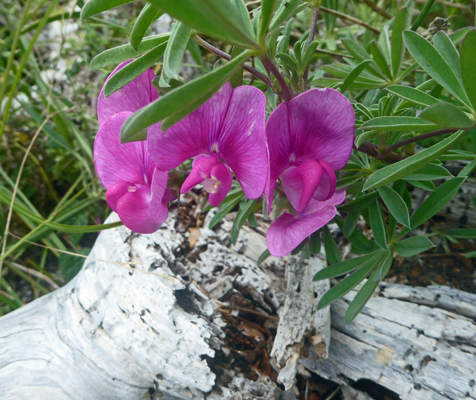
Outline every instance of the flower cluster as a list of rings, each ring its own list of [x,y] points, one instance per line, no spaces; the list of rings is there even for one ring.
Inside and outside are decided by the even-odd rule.
[[[96,138],[94,151],[96,168],[100,179],[107,190],[106,197],[109,206],[129,229],[141,233],[155,232],[168,217],[167,204],[177,198],[176,193],[167,187],[169,171],[173,170],[189,159],[193,159],[192,168],[180,189],[180,193],[186,193],[199,183],[208,191],[210,205],[218,206],[230,190],[234,174],[247,198],[256,199],[265,194],[268,210],[274,209],[272,214],[274,219],[267,234],[267,244],[271,255],[282,256],[289,253],[311,234],[329,222],[337,212],[335,206],[345,200],[345,190],[336,190],[336,171],[344,167],[350,157],[353,143],[355,118],[351,104],[343,95],[333,89],[313,89],[279,105],[265,122],[266,97],[259,89],[249,86],[241,86],[234,89],[227,83],[202,106],[164,132],[159,123],[148,127],[148,141],[120,144],[120,130],[126,119],[134,112],[158,98],[158,93],[152,85],[154,74],[150,69],[106,99],[103,88],[99,96],[98,109],[99,131]],[[125,62],[118,66],[111,76],[129,63]],[[276,191],[279,198],[273,199]]]

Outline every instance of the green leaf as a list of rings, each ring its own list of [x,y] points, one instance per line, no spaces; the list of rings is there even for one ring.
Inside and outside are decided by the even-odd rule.
[[[266,249],[259,257],[257,261],[257,265],[259,265],[265,261],[271,255],[268,249]]]
[[[106,98],[125,86],[140,75],[157,62],[164,53],[166,45],[167,44],[163,43],[139,58],[133,61],[115,73],[106,83],[104,93]]]
[[[410,220],[411,228],[413,230],[417,228],[431,218],[445,206],[454,196],[456,194],[466,178],[454,178],[442,184],[432,193],[428,197],[419,208],[415,211]],[[400,235],[401,237],[408,232],[408,229],[404,229]]]
[[[344,279],[325,293],[321,299],[318,304],[318,309],[322,309],[329,304],[345,295],[357,285],[370,274],[376,265],[373,263],[368,263],[368,264],[359,269],[355,272]]]
[[[346,236],[349,241],[354,247],[358,249],[365,254],[374,251],[379,250],[378,244],[377,246],[375,242],[370,241],[362,232],[355,228],[350,236]],[[337,224],[343,233],[343,228],[344,222],[342,218],[336,218]]]
[[[435,184],[431,181],[427,181],[409,180],[405,178],[404,178],[408,183],[423,190],[429,191],[433,192],[436,188]]]
[[[379,247],[385,250],[387,249],[387,243],[386,232],[382,214],[378,201],[374,201],[369,207],[368,209],[370,216],[370,223],[375,241]]]
[[[229,202],[242,197],[244,193],[243,192],[240,186],[237,188],[230,191],[222,202],[220,206],[222,208]],[[204,207],[203,212],[207,212],[211,210],[213,207],[207,202],[206,206]]]
[[[346,217],[345,220],[342,231],[345,236],[350,236],[353,232],[356,227],[358,222],[360,218],[360,211],[355,211],[357,212],[349,212]]]
[[[335,264],[341,261],[341,256],[337,245],[327,225],[323,226],[323,237],[324,247],[326,254],[327,258],[331,264]]]
[[[321,235],[319,230],[310,235],[309,244],[309,250],[311,254],[319,254],[321,250]]]
[[[394,79],[397,77],[403,60],[405,49],[403,42],[403,30],[406,29],[407,9],[405,6],[396,16],[393,26],[391,41],[391,51],[392,71],[392,75]]]
[[[466,37],[461,47],[461,65],[462,79],[469,99],[473,109],[476,113],[476,75],[475,71],[476,61],[476,30],[472,30]]]
[[[364,132],[357,136],[355,140],[355,147],[358,148],[365,142],[373,139],[377,136],[383,134],[379,131],[369,130],[371,131]]]
[[[371,193],[369,194],[361,195],[350,202],[343,205],[337,205],[339,212],[353,212],[360,211],[368,207],[373,203],[374,203],[377,197],[377,193]]]
[[[368,190],[377,188],[386,185],[411,174],[417,171],[441,155],[458,141],[464,134],[464,132],[456,132],[456,133],[445,139],[439,143],[397,163],[389,165],[377,171],[368,178],[364,185],[363,190]]]
[[[377,189],[381,197],[389,211],[395,218],[399,222],[406,227],[410,227],[410,223],[409,212],[407,206],[401,196],[394,190],[388,186],[382,186]]]
[[[433,38],[433,42],[436,49],[442,56],[451,68],[456,76],[460,82],[462,82],[461,73],[460,62],[460,58],[457,49],[452,41],[444,31],[439,31]]]
[[[356,79],[363,71],[372,60],[364,60],[355,67],[352,71],[345,79],[343,83],[340,88],[342,94],[343,93],[351,86],[351,85]]]
[[[458,177],[468,177],[476,167],[476,159],[467,164],[458,174]]]
[[[419,115],[419,117],[427,120],[444,127],[459,129],[466,129],[472,127],[474,123],[466,114],[457,107],[449,103],[440,103],[431,106],[423,110]]]
[[[364,284],[354,298],[346,311],[344,319],[346,324],[350,324],[355,318],[362,310],[371,297],[379,283],[379,280],[375,281],[375,277],[378,277],[380,274],[381,268],[378,268]]]
[[[403,35],[406,46],[414,58],[425,71],[437,82],[462,102],[469,105],[469,101],[456,75],[449,65],[438,51],[424,38],[418,34],[412,31],[405,31]]]
[[[259,27],[257,37],[258,43],[264,43],[266,35],[273,13],[275,5],[275,0],[261,0],[261,11],[260,16]]]
[[[269,26],[269,31],[270,33],[279,28],[285,21],[304,9],[308,7],[309,5],[301,0],[282,0],[275,13],[273,17]]]
[[[389,249],[386,254],[379,268],[376,270],[371,279],[375,281],[382,281],[385,277],[389,271],[393,261],[393,250]]]
[[[312,281],[317,281],[337,277],[348,273],[358,268],[361,268],[380,257],[382,253],[380,250],[360,257],[350,259],[345,261],[342,261],[327,267],[317,272]]]
[[[163,68],[163,72],[168,79],[178,79],[178,71],[191,34],[191,28],[180,22],[177,22],[173,28],[165,50]]]
[[[405,257],[410,257],[415,255],[426,251],[433,247],[435,247],[431,241],[425,236],[414,236],[396,243],[394,245],[395,250],[400,256]]]
[[[447,234],[450,236],[457,239],[476,239],[476,229],[453,229]]]
[[[228,202],[226,203],[222,203],[222,204],[219,211],[213,216],[209,223],[209,229],[213,229],[228,213],[232,211],[235,206],[239,203],[244,194],[242,192],[241,195],[236,197],[232,199]]]
[[[243,20],[243,14],[235,2],[219,0],[149,0],[149,2],[173,17],[181,21],[185,24],[194,29],[216,39],[242,47],[255,49],[259,48],[249,28],[249,17],[247,17],[248,21]]]
[[[240,230],[248,218],[250,214],[254,211],[254,207],[257,200],[245,200],[240,202],[240,206],[231,230],[230,236],[232,244],[236,245]]]
[[[471,251],[473,252],[469,252],[465,254],[465,257],[469,259],[470,258],[476,258],[476,251]]]
[[[392,75],[391,73],[385,57],[380,47],[376,41],[372,42],[370,48],[373,59],[383,73],[388,79],[392,79]]]
[[[416,104],[424,106],[429,106],[440,103],[442,102],[440,100],[432,96],[417,89],[406,86],[395,85],[393,86],[388,86],[385,90],[402,98]]]
[[[361,126],[360,129],[371,129],[379,131],[405,131],[426,130],[430,130],[438,128],[438,125],[421,118],[416,117],[398,116],[384,116],[382,117],[378,117],[368,121]]]
[[[143,8],[140,13],[135,22],[130,35],[130,42],[131,46],[134,50],[138,51],[143,38],[148,29],[152,22],[156,20],[165,13],[156,9],[148,2]]]
[[[121,130],[121,143],[127,142],[132,135],[162,120],[162,131],[166,129],[196,109],[220,89],[223,85],[236,71],[246,60],[250,55],[249,51],[245,51],[236,58],[230,61],[223,66],[197,79],[191,81],[171,91],[157,100],[142,108],[127,119]]]
[[[83,7],[81,11],[81,21],[92,16],[98,14],[102,12],[119,6],[125,4],[126,4],[131,2],[135,0],[89,0]]]
[[[452,176],[447,169],[439,165],[433,164],[429,164],[418,171],[405,177],[405,180],[409,180],[430,181],[437,180],[447,178]]]
[[[473,26],[468,26],[470,27],[466,27],[459,29],[451,34],[450,33],[450,38],[453,42],[455,45],[462,41],[466,36],[468,33],[475,30],[475,27]]]
[[[138,57],[143,54],[164,43],[169,39],[170,33],[158,35],[146,38],[140,43],[138,51],[134,50],[132,46],[128,44],[109,49],[95,56],[91,62],[89,69],[94,70],[101,68],[117,65],[122,62]]]

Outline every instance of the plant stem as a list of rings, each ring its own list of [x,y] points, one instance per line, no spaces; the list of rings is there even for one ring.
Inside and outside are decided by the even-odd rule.
[[[314,38],[316,27],[320,9],[319,7],[313,9],[313,11],[310,28],[306,49],[312,42]],[[307,89],[308,85],[309,64],[308,64],[304,72],[303,77],[304,84]]]
[[[386,162],[390,164],[402,161],[405,157],[399,155],[394,153],[390,152],[384,155],[379,153],[377,146],[369,142],[365,142],[357,149],[354,145],[354,149],[360,152],[364,153],[373,157],[379,160]]]
[[[379,157],[390,154],[393,151],[408,144],[412,143],[429,138],[450,133],[456,132],[457,130],[450,128],[446,128],[420,135],[412,137],[402,141],[396,143],[386,148],[384,152],[380,154],[377,158],[380,159]]]
[[[191,37],[197,44],[204,48],[220,57],[230,61],[232,57],[228,54],[210,44],[197,35],[196,34]],[[270,79],[260,72],[254,68],[250,66],[245,64],[243,67],[244,69],[262,81],[272,89],[272,83]]]
[[[380,7],[377,5],[371,0],[363,0],[364,3],[368,6],[374,11],[378,14],[385,18],[389,20],[393,18],[393,16],[385,10]]]
[[[324,12],[335,16],[348,21],[362,26],[370,30],[375,33],[380,34],[381,32],[380,30],[356,18],[347,15],[338,11],[324,7],[320,6],[320,10]]]
[[[422,11],[413,25],[412,24],[411,30],[416,31],[417,29],[421,24],[428,13],[430,9],[433,5],[435,1],[436,0],[428,0],[424,7]]]
[[[282,76],[277,68],[269,58],[266,54],[265,56],[259,57],[265,67],[274,75],[280,86],[282,91],[282,97],[285,101],[289,101],[296,95],[290,88],[286,82],[283,76]]]

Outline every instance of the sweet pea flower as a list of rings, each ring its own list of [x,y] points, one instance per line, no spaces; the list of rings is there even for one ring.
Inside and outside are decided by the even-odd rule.
[[[251,199],[257,198],[263,194],[268,175],[268,156],[265,131],[265,114],[266,98],[259,89],[249,86],[241,86],[234,89],[227,83],[205,103],[192,113],[163,132],[158,124],[149,128],[148,143],[152,160],[159,170],[168,171],[174,169],[188,159],[194,158],[191,171],[181,188],[181,194],[185,193],[201,182],[209,194],[209,202],[211,206],[219,206],[231,188],[233,171],[246,196]]]
[[[280,180],[283,191],[294,209],[281,215],[270,227],[267,237],[268,248],[271,254],[278,256],[287,254],[300,244],[305,238],[331,220],[336,214],[335,206],[344,200],[345,192],[336,190],[336,180],[335,171],[344,167],[349,159],[352,151],[354,137],[355,115],[350,102],[339,92],[328,88],[310,90],[277,107],[269,118],[266,127],[270,161],[270,177],[266,190],[269,210],[272,204],[277,180]]]
[[[173,192],[167,188],[168,173],[155,168],[150,158],[147,141],[120,144],[120,130],[125,121],[134,112],[159,97],[157,91],[151,84],[154,74],[150,68],[124,87],[107,98],[104,97],[104,86],[99,96],[97,109],[100,128],[95,140],[94,151],[94,156],[96,168],[99,178],[107,190],[106,199],[110,208],[118,214],[124,225],[133,231],[140,233],[154,233],[166,219],[168,215],[167,202],[174,199]],[[119,65],[108,78],[129,63],[129,61]]]

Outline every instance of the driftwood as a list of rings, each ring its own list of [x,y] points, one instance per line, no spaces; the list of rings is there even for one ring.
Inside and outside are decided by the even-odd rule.
[[[344,324],[343,313],[356,292],[351,292],[331,307],[332,322],[330,330],[329,309],[317,312],[316,305],[321,295],[327,288],[328,282],[315,283],[310,279],[323,263],[317,256],[309,260],[268,258],[260,267],[255,262],[265,247],[263,230],[244,227],[236,247],[229,244],[229,232],[232,222],[225,219],[219,229],[197,228],[182,228],[173,215],[163,227],[154,235],[136,235],[123,227],[101,233],[88,259],[78,276],[66,286],[0,319],[0,399],[177,399],[295,399],[299,391],[293,385],[296,373],[313,378],[304,368],[337,383],[344,399],[372,399],[372,393],[366,394],[347,386],[372,381],[402,399],[475,399],[476,331],[476,295],[441,287],[417,288],[382,284],[379,292],[350,326]],[[239,331],[264,352],[269,347],[276,359],[270,363],[275,368],[274,379],[251,366],[247,369],[235,362],[237,358],[247,359],[249,352],[234,349],[227,332],[231,329]],[[264,318],[263,326],[241,323],[240,311],[247,308]],[[284,393],[274,381],[276,377],[290,391]]]

